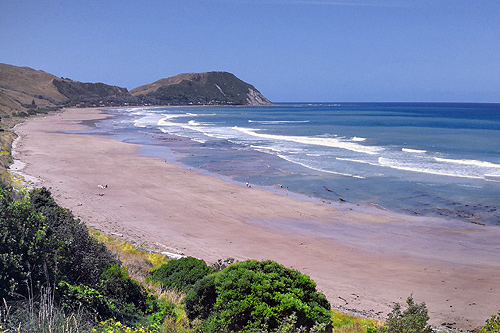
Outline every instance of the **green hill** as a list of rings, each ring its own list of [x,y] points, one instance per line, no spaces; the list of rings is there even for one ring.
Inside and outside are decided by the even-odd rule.
[[[59,78],[41,70],[37,70],[27,67],[21,67],[0,63],[0,114],[9,115],[13,114],[34,113],[36,110],[78,105],[83,106],[104,106],[123,105],[126,103],[137,103],[137,99],[130,94],[127,89],[102,83],[84,83],[64,78]]]
[[[51,82],[58,77],[40,70],[36,70],[28,67],[21,67],[0,63],[0,114],[11,114],[14,112],[26,111],[32,108],[32,102],[34,101],[36,106],[41,107],[54,107],[58,103],[63,101],[66,97],[58,91]]]
[[[99,83],[85,83],[65,78],[60,78],[41,70],[37,70],[27,67],[21,67],[0,63],[0,116],[33,114],[61,107],[73,106],[88,107],[111,106],[146,105],[271,105],[272,103],[267,99],[253,86],[241,80],[231,73],[223,72],[191,73],[181,74],[138,87],[129,92],[126,88]]]
[[[131,90],[132,95],[137,96],[144,104],[165,105],[271,105],[272,103],[267,99],[253,86],[241,80],[231,73],[225,72],[207,72],[205,73],[190,73],[180,74],[176,76],[162,79],[150,84],[144,85]]]

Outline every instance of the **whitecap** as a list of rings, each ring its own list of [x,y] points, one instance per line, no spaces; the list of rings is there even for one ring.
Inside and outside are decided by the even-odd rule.
[[[491,162],[477,160],[461,159],[453,159],[441,158],[435,157],[434,159],[439,162],[452,163],[454,164],[467,165],[482,167],[493,168],[500,168],[500,164],[491,163]]]
[[[280,154],[277,155],[277,156],[287,161],[295,164],[300,165],[309,169],[317,171],[322,172],[344,176],[361,179],[365,179],[365,177],[353,174],[344,173],[327,170],[322,169],[314,167],[310,165],[291,159],[290,158]]]
[[[480,179],[484,179],[484,177],[476,175],[469,174],[465,174],[463,170],[455,170],[448,168],[443,168],[445,169],[427,167],[420,165],[410,164],[383,157],[379,157],[378,161],[380,165],[391,168],[400,170],[417,172],[422,173],[438,175],[445,176],[459,177],[463,178]]]
[[[348,158],[344,158],[336,157],[336,160],[343,161],[358,163],[373,165],[377,166],[378,164],[373,163],[369,161],[353,159]]]
[[[311,120],[295,121],[289,121],[285,120],[277,121],[262,121],[252,120],[248,120],[249,123],[268,124],[268,125],[275,124],[281,124],[300,123],[309,123],[310,121]]]
[[[202,125],[202,124],[193,120],[189,120],[188,123],[188,125],[193,126],[198,126]]]
[[[428,152],[425,150],[414,149],[406,148],[402,148],[402,151],[405,152],[419,154],[423,154]]]
[[[344,141],[340,138],[311,137],[303,136],[288,136],[269,134],[259,133],[257,129],[252,129],[237,127],[232,128],[251,136],[268,139],[300,143],[305,144],[322,146],[334,148],[345,149],[357,152],[374,155],[378,153],[384,149],[382,147],[366,146],[358,144],[352,142]]]

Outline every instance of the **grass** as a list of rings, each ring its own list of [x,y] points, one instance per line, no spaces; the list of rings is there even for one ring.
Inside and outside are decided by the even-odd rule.
[[[162,328],[158,328],[158,332],[193,332],[189,328],[188,320],[184,308],[183,299],[185,295],[172,290],[165,291],[157,284],[147,280],[151,270],[157,268],[171,260],[164,255],[150,251],[139,249],[131,243],[117,236],[107,234],[94,230],[89,230],[90,234],[105,245],[110,250],[117,255],[117,256],[128,269],[129,274],[132,278],[146,287],[151,293],[155,294],[160,298],[174,304],[174,308],[175,318],[167,318]],[[136,332],[123,329],[117,331],[115,326],[115,332]],[[146,332],[156,332],[154,329]]]
[[[124,266],[128,267],[129,275],[137,281],[144,284],[146,283],[145,279],[149,274],[150,270],[159,267],[163,264],[171,260],[164,255],[151,251],[146,251],[139,249],[131,243],[118,237],[119,236],[110,235],[94,230],[89,230],[90,234],[99,241],[105,244],[107,248],[117,255],[118,258],[120,259]]]
[[[332,319],[333,331],[336,333],[365,333],[368,329],[372,329],[379,328],[384,325],[384,322],[381,320],[372,319],[354,316],[345,314],[337,310],[332,309]]]

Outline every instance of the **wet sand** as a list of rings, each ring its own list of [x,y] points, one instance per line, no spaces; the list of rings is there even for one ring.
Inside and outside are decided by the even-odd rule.
[[[108,117],[95,109],[70,109],[61,114],[31,120],[15,129],[21,139],[17,142],[15,157],[26,164],[22,172],[38,179],[37,186],[50,187],[55,198],[61,205],[70,209],[91,228],[120,234],[139,243],[153,245],[163,250],[203,258],[209,263],[221,258],[233,257],[239,260],[252,259],[271,259],[309,275],[317,282],[319,290],[326,294],[332,305],[361,311],[372,316],[386,316],[395,301],[402,303],[411,293],[417,302],[426,302],[433,325],[447,324],[464,329],[475,328],[500,309],[500,228],[442,219],[415,217],[383,211],[375,208],[336,204],[329,205],[299,200],[260,189],[245,187],[170,164],[161,159],[141,156],[137,153],[138,146],[95,135],[63,133],[88,129],[82,122]]]

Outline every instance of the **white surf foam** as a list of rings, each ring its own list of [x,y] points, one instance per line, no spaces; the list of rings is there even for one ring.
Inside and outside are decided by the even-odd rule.
[[[453,159],[441,158],[435,157],[434,159],[439,162],[450,163],[462,165],[466,165],[482,167],[491,168],[500,168],[500,164],[497,164],[489,162],[477,160],[461,159]]]
[[[405,152],[419,154],[423,154],[428,152],[425,150],[414,149],[406,148],[402,148],[402,151]]]
[[[136,127],[143,128],[155,126],[158,122],[163,116],[158,114],[145,113],[140,115],[144,116],[134,121],[134,126]]]
[[[284,120],[280,121],[262,121],[252,120],[248,120],[249,123],[267,124],[271,125],[272,124],[281,124],[298,123],[307,123],[311,122],[309,120],[299,121],[288,121]]]
[[[479,179],[484,179],[484,176],[479,175],[475,174],[465,173],[464,170],[456,170],[444,167],[440,169],[439,165],[430,166],[418,165],[410,163],[401,162],[396,160],[391,159],[382,157],[379,157],[378,161],[380,165],[400,170],[417,172],[436,175],[458,177],[464,178]]]
[[[366,164],[373,165],[379,165],[377,164],[369,161],[353,159],[348,158],[344,158],[336,157],[336,160],[342,161],[346,161],[350,162]]]
[[[163,118],[158,121],[157,124],[159,126],[167,126],[178,125],[171,122],[170,121],[170,120],[181,117],[189,117],[193,115],[183,114],[169,114],[167,115],[163,115]]]
[[[342,140],[342,138],[331,138],[317,137],[295,136],[288,136],[269,134],[259,133],[258,130],[251,129],[238,127],[232,127],[241,132],[251,136],[268,139],[293,142],[311,145],[315,145],[349,150],[361,153],[369,154],[373,155],[378,154],[384,149],[380,147],[365,146],[352,142]]]
[[[295,164],[300,165],[309,169],[317,171],[322,172],[339,175],[344,176],[361,179],[365,179],[365,177],[353,174],[337,172],[323,169],[314,167],[305,163],[294,160],[286,156],[279,154],[277,156],[287,161]]]

